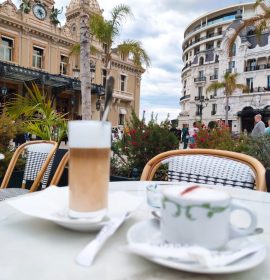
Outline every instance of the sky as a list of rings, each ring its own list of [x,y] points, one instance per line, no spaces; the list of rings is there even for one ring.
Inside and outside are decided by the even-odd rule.
[[[182,59],[182,48],[183,36],[185,28],[195,19],[205,13],[213,10],[235,4],[252,1],[228,0],[219,1],[215,0],[116,0],[98,0],[100,8],[104,10],[103,14],[108,20],[112,8],[119,4],[125,4],[131,7],[134,17],[127,20],[123,25],[119,39],[117,43],[127,39],[139,40],[150,57],[151,61],[151,65],[142,76],[141,89],[140,116],[144,110],[148,121],[152,112],[158,115],[158,121],[165,120],[168,114],[170,119],[176,118],[180,112],[179,100],[181,95],[181,69],[183,66]],[[57,8],[66,7],[70,0],[56,0],[55,5]]]

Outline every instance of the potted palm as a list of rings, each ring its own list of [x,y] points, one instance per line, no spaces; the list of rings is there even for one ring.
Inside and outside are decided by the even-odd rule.
[[[25,95],[21,95],[17,94],[13,99],[6,104],[6,108],[8,116],[13,119],[15,123],[20,122],[23,126],[24,132],[36,135],[39,139],[46,140],[51,140],[56,141],[60,145],[61,141],[66,137],[67,133],[67,122],[66,115],[58,112],[53,108],[51,99],[49,98],[48,94],[41,92],[36,84],[33,83],[31,88],[25,85],[27,89],[27,93]],[[58,149],[55,155],[54,162],[53,162],[51,174],[53,174],[58,164],[63,156],[67,150],[65,149]]]

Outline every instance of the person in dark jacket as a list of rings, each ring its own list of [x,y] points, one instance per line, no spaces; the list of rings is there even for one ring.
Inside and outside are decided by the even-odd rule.
[[[189,131],[188,126],[187,124],[183,124],[182,135],[182,137],[181,138],[184,145],[183,144],[183,149],[187,149],[188,144],[189,140]]]

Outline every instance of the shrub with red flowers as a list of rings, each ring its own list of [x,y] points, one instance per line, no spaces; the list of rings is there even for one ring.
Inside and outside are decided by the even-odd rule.
[[[122,139],[112,145],[113,155],[111,165],[111,172],[115,175],[127,176],[130,177],[133,169],[136,168],[141,173],[146,163],[153,157],[162,152],[170,150],[177,149],[179,142],[175,134],[170,132],[170,122],[167,120],[160,124],[159,124],[154,120],[153,115],[150,122],[146,125],[145,119],[140,120],[133,111],[131,118],[124,129],[124,134]]]
[[[195,136],[195,147],[198,148],[212,149],[231,150],[231,151],[236,150],[237,143],[236,142],[233,138],[230,131],[229,127],[225,125],[225,124],[221,122],[217,122],[216,125],[211,128],[207,128],[206,126],[199,125],[199,130]]]

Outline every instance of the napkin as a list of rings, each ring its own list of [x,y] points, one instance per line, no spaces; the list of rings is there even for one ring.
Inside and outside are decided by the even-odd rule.
[[[186,263],[190,263],[199,264],[205,267],[209,268],[229,265],[230,264],[245,257],[260,251],[266,249],[264,245],[258,242],[254,241],[248,241],[243,239],[237,246],[233,241],[233,244],[230,244],[221,250],[209,250],[205,248],[198,246],[183,246],[179,244],[161,243],[157,244],[157,243],[152,244],[150,243],[130,243],[128,246],[128,250],[134,253],[146,257],[155,258],[172,259],[170,260]]]
[[[6,201],[6,203],[13,207],[24,214],[31,216],[45,219],[50,220],[70,220],[67,214],[68,206],[68,187],[60,187],[62,188],[52,186],[47,188],[44,190],[27,195],[22,196],[12,199]],[[144,199],[124,192],[109,192],[108,204],[108,211],[107,216],[112,217],[128,211],[132,211],[136,209],[142,202]]]

